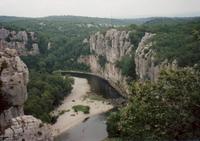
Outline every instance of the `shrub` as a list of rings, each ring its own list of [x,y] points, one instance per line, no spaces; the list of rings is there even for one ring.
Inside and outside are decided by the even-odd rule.
[[[162,72],[160,77],[157,83],[153,83],[147,82],[143,83],[137,82],[132,85],[132,95],[127,106],[119,111],[117,114],[111,115],[108,121],[108,127],[109,135],[112,136],[128,137],[137,140],[173,140],[196,139],[200,137],[200,105],[199,107],[200,99],[200,91],[199,93],[200,85],[200,73],[189,70],[180,70],[176,71]]]
[[[127,56],[129,55],[125,56],[121,59],[122,60],[116,62],[116,67],[120,68],[122,72],[123,75],[128,76],[134,78],[136,78],[135,67],[134,58],[131,56]]]
[[[107,60],[105,56],[100,55],[98,61],[98,62],[102,68],[105,68],[105,64],[107,63]]]
[[[132,44],[137,47],[139,43],[144,35],[144,32],[138,31],[135,30],[135,31],[130,32],[129,37]]]
[[[72,107],[75,112],[79,112],[80,111],[84,113],[85,114],[89,114],[90,108],[89,106],[80,105],[76,105]]]
[[[43,74],[31,71],[30,80],[28,87],[28,91],[29,95],[24,107],[25,114],[29,114],[35,116],[35,117],[40,119],[45,122],[52,123],[52,122],[56,122],[57,117],[52,117],[50,113],[55,107],[59,105],[64,98],[66,96],[71,92],[73,80],[72,79],[67,77],[64,80],[63,77],[59,75],[49,74]]]

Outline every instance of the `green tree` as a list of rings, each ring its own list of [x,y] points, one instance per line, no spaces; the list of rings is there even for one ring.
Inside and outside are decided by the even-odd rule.
[[[200,85],[200,73],[192,70],[180,70],[176,71],[163,71],[157,83],[146,82],[142,83],[141,82],[137,82],[132,85],[132,95],[129,101],[127,106],[119,111],[117,116],[115,114],[110,117],[108,121],[108,128],[111,133],[118,136],[119,132],[121,137],[126,137],[138,140],[172,140],[195,139],[200,137],[200,104],[200,91],[199,93]],[[119,117],[120,117],[117,122],[115,117]]]
[[[55,122],[55,117],[50,116],[50,113],[55,107],[59,105],[64,98],[66,96],[71,92],[73,80],[71,78],[65,77],[65,79],[60,75],[51,74],[45,73],[39,73],[31,70],[30,75],[30,81],[28,87],[28,91],[29,95],[24,107],[24,110],[26,114],[30,114],[42,120],[42,121],[50,123],[51,122]]]

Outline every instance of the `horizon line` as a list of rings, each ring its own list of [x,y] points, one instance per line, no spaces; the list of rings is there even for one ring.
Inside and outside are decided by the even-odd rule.
[[[34,19],[41,18],[56,17],[79,17],[92,18],[107,19],[114,19],[123,20],[138,19],[154,18],[196,18],[200,17],[200,15],[188,16],[190,15],[186,16],[188,15],[182,16],[177,16],[179,15],[175,16],[146,16],[130,17],[126,18],[120,17],[113,17],[115,18],[106,17],[90,16],[74,15],[56,15],[40,16],[22,16],[6,15],[0,15],[0,17],[8,17],[23,18],[30,18]]]

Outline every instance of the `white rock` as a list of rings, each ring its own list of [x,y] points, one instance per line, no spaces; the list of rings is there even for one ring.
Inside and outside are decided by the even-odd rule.
[[[158,80],[159,76],[161,70],[166,69],[176,69],[177,67],[177,63],[175,59],[172,63],[169,63],[167,59],[166,59],[162,62],[157,62],[155,58],[156,53],[151,49],[152,45],[152,42],[149,40],[156,34],[146,33],[145,34],[145,35],[140,42],[135,54],[135,55],[136,73],[140,79],[141,80],[149,80],[154,81],[154,82]]]
[[[24,141],[22,140],[29,141],[52,141],[52,138],[50,126],[46,124],[42,125],[41,121],[31,116],[24,116],[23,107],[24,103],[27,98],[27,87],[29,74],[27,66],[22,61],[17,54],[16,50],[7,48],[0,48],[0,79],[1,85],[0,104],[0,140],[9,141]]]

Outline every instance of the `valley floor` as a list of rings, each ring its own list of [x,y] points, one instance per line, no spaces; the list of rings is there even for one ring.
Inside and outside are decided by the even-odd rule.
[[[70,95],[65,98],[62,105],[59,106],[53,113],[53,114],[57,114],[63,112],[61,111],[66,111],[62,114],[61,114],[54,125],[52,125],[53,131],[53,135],[56,136],[64,132],[82,122],[87,118],[92,116],[106,112],[112,109],[113,107],[112,105],[107,102],[103,101],[90,99],[87,95],[90,94],[91,90],[90,86],[88,83],[87,79],[74,77],[74,83],[72,91]],[[71,108],[76,105],[81,105],[88,106],[90,107],[90,111],[89,114],[85,114],[81,112],[73,112],[75,111]]]

